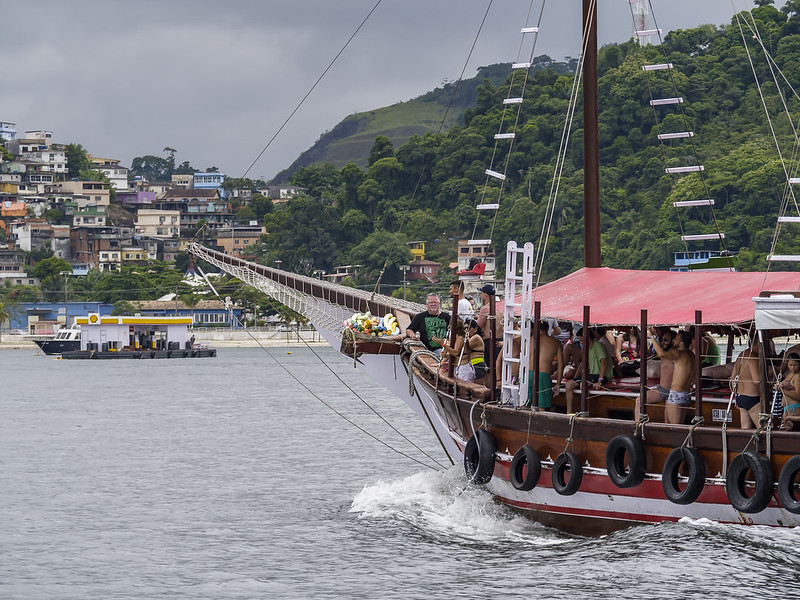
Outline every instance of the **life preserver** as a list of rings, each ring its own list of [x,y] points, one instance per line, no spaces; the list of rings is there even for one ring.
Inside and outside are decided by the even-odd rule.
[[[795,491],[795,481],[800,471],[800,455],[795,455],[786,462],[780,473],[778,484],[778,497],[784,509],[795,514],[800,514],[800,501],[797,497]]]
[[[644,477],[646,460],[643,446],[640,439],[631,435],[622,435],[612,438],[608,445],[606,453],[606,466],[609,477],[616,486],[622,488],[634,487],[640,484]],[[626,470],[625,459],[628,454],[629,465]]]
[[[690,504],[698,498],[703,489],[705,481],[705,465],[702,457],[696,448],[686,447],[674,448],[668,456],[662,471],[662,487],[665,495],[671,502],[681,505]],[[681,490],[678,481],[680,473],[680,469],[684,462],[688,467],[687,485]]]
[[[554,462],[552,470],[552,484],[555,491],[561,495],[571,495],[578,491],[582,480],[582,466],[577,454],[567,451],[560,454]],[[565,474],[569,470],[569,478],[567,482],[565,479]]]
[[[745,513],[757,513],[765,509],[772,497],[774,479],[769,461],[765,456],[749,451],[737,455],[733,460],[727,472],[726,483],[726,491],[732,506],[739,511]],[[748,496],[746,488],[746,476],[749,470],[752,471],[755,484],[752,496]]]
[[[493,436],[486,430],[480,429],[469,440],[465,448],[464,457],[464,467],[465,473],[470,482],[482,485],[488,483],[491,479],[493,474],[495,461],[494,457],[496,446]]]
[[[528,491],[534,488],[539,480],[541,472],[541,460],[539,454],[530,446],[524,445],[517,451],[512,460],[510,470],[510,479],[512,484],[515,489],[523,491]],[[523,469],[528,466],[524,477],[523,476]]]

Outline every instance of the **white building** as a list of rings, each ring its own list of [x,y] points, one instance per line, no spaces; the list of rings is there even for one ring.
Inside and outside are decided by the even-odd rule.
[[[137,213],[135,225],[135,235],[154,237],[171,237],[180,235],[180,211],[174,210],[139,209]]]

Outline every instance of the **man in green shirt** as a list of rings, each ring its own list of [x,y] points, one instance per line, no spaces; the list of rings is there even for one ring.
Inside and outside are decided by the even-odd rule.
[[[589,370],[588,381],[592,383],[592,389],[599,389],[613,378],[613,362],[604,345],[599,342],[600,334],[596,327],[589,330],[588,364]],[[579,373],[576,378],[568,381],[565,385],[565,394],[568,414],[573,413],[574,391],[580,384],[582,374]],[[577,332],[578,337],[582,337],[582,329]]]

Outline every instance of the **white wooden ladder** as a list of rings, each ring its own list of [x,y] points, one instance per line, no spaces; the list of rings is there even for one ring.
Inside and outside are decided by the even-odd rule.
[[[530,331],[532,315],[533,296],[534,246],[530,241],[520,249],[514,241],[509,241],[507,245],[505,288],[504,294],[501,401],[518,407],[526,404],[528,400],[528,383],[530,359]],[[515,329],[514,324],[516,308],[520,308],[521,319],[519,329]],[[520,347],[519,356],[514,356],[514,339],[520,337]],[[513,374],[514,365],[519,365],[519,375],[516,379]]]

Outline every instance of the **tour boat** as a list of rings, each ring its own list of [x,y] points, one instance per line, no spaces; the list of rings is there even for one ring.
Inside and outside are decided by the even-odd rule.
[[[646,404],[642,399],[657,380],[648,377],[648,356],[643,352],[638,377],[616,377],[599,389],[588,388],[587,337],[590,327],[599,326],[625,331],[640,328],[639,348],[649,347],[647,332],[652,326],[693,327],[697,349],[704,330],[713,329],[718,339],[727,341],[724,360],[732,362],[736,339],[754,325],[763,344],[800,331],[800,274],[794,272],[751,273],[710,269],[685,272],[619,270],[601,267],[600,252],[595,0],[584,0],[583,75],[585,267],[552,283],[536,285],[537,254],[532,243],[507,245],[503,300],[491,306],[491,318],[502,319],[502,370],[491,369],[489,386],[456,380],[440,369],[439,358],[402,334],[414,314],[426,310],[423,305],[343,286],[257,264],[192,243],[188,252],[257,288],[308,318],[322,335],[348,359],[403,400],[428,424],[451,461],[463,464],[470,483],[485,486],[499,500],[547,525],[584,534],[597,534],[636,524],[706,518],[717,522],[800,527],[800,432],[793,417],[782,420],[772,417],[771,360],[760,353],[760,418],[757,429],[743,429],[727,380],[703,376],[697,351],[691,405],[681,409],[681,423],[664,423],[664,404]],[[554,398],[552,410],[538,410],[538,391],[528,398],[529,364],[538,365],[539,327],[531,327],[544,318],[583,324],[583,378],[576,392],[580,407],[568,415],[563,392]],[[377,337],[345,327],[354,313],[392,316],[401,334]],[[651,99],[652,107],[682,103],[678,96]],[[666,167],[666,173],[698,173],[702,166]],[[521,30],[523,41],[538,35],[539,25],[526,24]],[[669,71],[671,63],[642,65],[644,72]],[[637,28],[634,35],[640,39],[661,35],[659,31]],[[515,110],[523,99],[509,96],[502,110]],[[501,171],[487,164],[487,178],[505,179]],[[497,143],[513,143],[513,135],[500,131]],[[715,239],[715,234],[685,235],[686,240]],[[496,202],[481,203],[479,210],[497,210]],[[531,63],[519,62],[512,67],[525,73]],[[689,131],[662,135],[691,139]],[[479,239],[468,243],[485,245],[492,241]],[[692,206],[714,201],[697,199]]]

